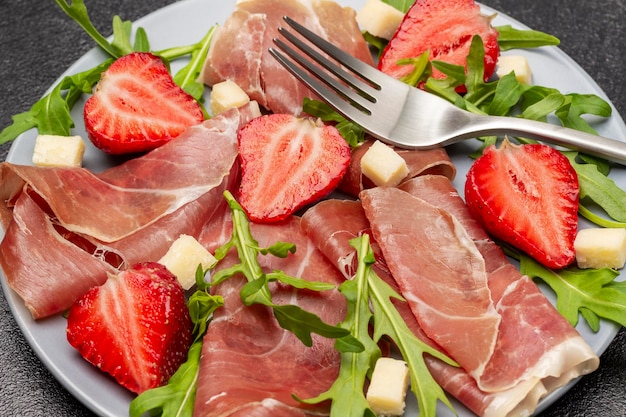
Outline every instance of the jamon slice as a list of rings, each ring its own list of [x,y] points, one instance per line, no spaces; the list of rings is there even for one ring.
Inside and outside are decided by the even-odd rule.
[[[222,192],[233,185],[237,153],[236,131],[240,126],[260,114],[254,103],[195,126],[157,150],[104,172],[99,177],[81,168],[69,169],[55,169],[20,166],[7,163],[0,165],[0,194],[6,203],[1,208],[6,234],[0,246],[0,263],[10,285],[23,299],[36,319],[63,311],[85,292],[85,287],[102,284],[111,268],[122,268],[137,262],[158,260],[181,233],[198,236],[203,226],[214,214],[223,201]],[[84,258],[80,268],[73,264]],[[30,285],[33,279],[38,279],[38,285]],[[38,235],[45,232],[45,239]]]
[[[409,170],[408,179],[418,176],[433,174],[446,176],[451,180],[455,179],[456,171],[444,147],[430,150],[418,150],[394,149],[405,161]],[[371,188],[375,185],[363,174],[361,168],[361,160],[363,156],[374,142],[373,140],[369,140],[353,150],[349,168],[347,172],[339,186],[340,190],[355,197],[364,189]]]
[[[283,16],[289,16],[312,30],[347,52],[373,65],[372,57],[355,20],[356,13],[353,9],[339,6],[336,2],[328,0],[248,0],[237,2],[236,8],[232,14],[215,33],[201,77],[208,86],[228,79],[236,83],[253,99],[258,101],[260,105],[275,113],[285,113],[297,115],[301,112],[304,97],[313,97],[311,92],[276,61],[268,52],[268,48],[273,46],[273,38],[278,36],[277,28],[283,25]]]
[[[224,296],[225,306],[216,312],[204,340],[194,416],[300,416],[327,415],[328,404],[310,408],[293,399],[292,393],[301,398],[310,398],[327,390],[338,376],[340,358],[332,340],[315,336],[312,348],[305,347],[294,335],[280,327],[269,309],[262,306],[244,307],[238,294],[245,279],[234,277],[216,287],[215,292]],[[340,273],[328,262],[301,230],[299,217],[291,217],[284,223],[271,225],[251,224],[251,233],[262,247],[281,241],[296,243],[296,253],[285,259],[268,256],[258,258],[266,272],[277,269],[301,278],[340,284],[343,280]],[[280,304],[295,304],[318,315],[326,322],[336,324],[344,318],[347,309],[343,297],[336,289],[320,293],[298,290],[282,285],[276,285],[272,291],[274,301]]]
[[[491,417],[529,415],[535,408],[539,400],[546,392],[543,384],[532,381],[518,385],[509,390],[492,394],[481,391],[474,380],[464,369],[451,366],[437,359],[427,356],[425,359],[430,372],[437,381],[444,389],[477,415]],[[355,250],[348,243],[350,239],[365,233],[369,233],[369,225],[360,202],[343,200],[327,200],[310,208],[302,217],[302,227],[320,250],[348,277],[354,273]],[[441,350],[436,344],[425,335],[416,320],[407,303],[396,300],[394,304],[413,333],[426,343]],[[377,258],[374,268],[378,275],[398,291],[397,285],[389,273],[379,252],[379,248],[375,241],[371,241]]]
[[[487,238],[485,233],[471,216],[461,198],[448,180],[438,176],[426,176],[409,181],[401,186],[405,190],[450,212],[462,223],[487,261],[489,276],[489,287],[498,311],[502,318],[495,351],[480,378],[480,383],[486,390],[506,389],[525,380],[535,379],[541,382],[549,392],[577,377],[596,370],[600,360],[582,337],[557,311],[534,283],[510,264],[498,246]]]
[[[500,318],[495,309],[487,283],[487,275],[483,258],[471,239],[457,220],[446,212],[399,189],[378,187],[361,192],[360,197],[374,237],[380,246],[386,262],[402,293],[425,333],[438,344],[471,375],[479,377],[492,354],[495,346]]]

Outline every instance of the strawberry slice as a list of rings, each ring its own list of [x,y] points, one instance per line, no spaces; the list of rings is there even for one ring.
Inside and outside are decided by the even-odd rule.
[[[492,145],[476,160],[468,172],[465,187],[465,195],[467,206],[474,217],[479,220],[489,233],[525,252],[547,267],[555,269],[563,268],[575,260],[574,241],[577,233],[579,188],[577,175],[567,158],[560,152],[546,145],[540,144],[515,145],[505,140],[499,150]]]
[[[380,57],[378,68],[382,71],[394,77],[399,79],[411,72],[413,68],[409,65],[397,65],[397,61],[404,58],[416,58],[426,51],[430,51],[430,61],[436,60],[467,67],[467,59],[473,35],[481,35],[485,49],[484,66],[484,76],[486,80],[494,73],[500,51],[498,43],[498,32],[491,24],[491,18],[481,14],[479,5],[473,0],[417,0],[407,12],[401,24]],[[433,67],[432,77],[441,79],[445,76]]]
[[[242,176],[239,195],[240,203],[252,221],[261,222],[273,222],[282,220],[306,204],[319,200],[335,188],[345,173],[350,161],[350,147],[334,126],[325,125],[310,119],[284,114],[271,114],[254,119],[241,129],[238,136]]]
[[[162,145],[177,136],[190,126],[202,122],[204,118],[201,106],[195,99],[175,84],[166,66],[161,59],[151,53],[132,53],[118,59],[104,72],[95,88],[94,93],[85,103],[83,115],[88,136],[95,146],[109,154],[122,154],[148,151]]]
[[[161,264],[151,262],[138,264],[117,275],[113,275],[101,286],[92,288],[70,308],[67,321],[67,340],[86,360],[105,372],[109,373],[123,386],[136,393],[163,385],[186,359],[191,340],[191,321],[184,295],[184,291],[174,275]]]

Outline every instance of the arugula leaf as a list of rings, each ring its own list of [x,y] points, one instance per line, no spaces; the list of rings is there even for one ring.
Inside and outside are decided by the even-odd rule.
[[[340,286],[340,290],[347,300],[347,312],[346,317],[340,325],[363,344],[364,348],[361,352],[342,352],[339,375],[329,390],[314,398],[301,400],[309,405],[331,400],[331,405],[330,417],[377,417],[365,399],[364,387],[377,359],[381,356],[381,352],[376,341],[371,338],[369,330],[371,321],[373,317],[369,304],[370,297],[369,286],[369,268],[364,262],[364,258],[368,257],[368,264],[374,261],[371,252],[360,252],[359,257],[359,264],[354,278],[346,281]],[[370,241],[364,240],[368,245]]]
[[[432,377],[424,360],[424,355],[429,354],[453,366],[459,366],[442,353],[430,347],[413,334],[391,301],[393,299],[404,300],[394,290],[372,271],[371,266],[375,261],[374,255],[369,242],[369,236],[366,234],[349,242],[357,250],[358,264],[354,278],[343,283],[340,288],[348,302],[348,313],[341,325],[350,331],[352,335],[363,343],[365,347],[362,352],[342,352],[339,376],[329,390],[314,398],[300,401],[310,404],[331,400],[331,417],[352,417],[375,416],[365,398],[364,385],[381,353],[377,343],[385,336],[389,337],[398,348],[409,369],[411,380],[411,389],[418,400],[420,416],[435,417],[437,401],[441,401],[453,411],[453,408],[442,389]],[[374,334],[370,335],[369,327],[373,321]],[[336,345],[341,343],[343,339],[338,339]]]
[[[57,4],[64,12],[81,26],[96,42],[106,53],[115,58],[117,58],[131,52],[130,43],[127,38],[130,36],[130,23],[124,23],[117,17],[114,21],[114,42],[110,43],[95,27],[91,21],[86,7],[83,0],[70,0],[69,5],[66,0],[55,0]]]
[[[199,44],[199,45],[191,54],[190,62],[180,70],[179,70],[173,78],[176,84],[180,86],[184,90],[198,101],[201,102],[203,98],[204,88],[204,84],[198,81],[199,76],[205,61],[215,30],[218,27],[214,25],[209,30]],[[207,114],[205,114],[206,119]]]
[[[130,417],[140,417],[151,411],[160,411],[159,415],[185,417],[192,417],[193,413],[200,363],[200,359],[202,348],[202,340],[207,330],[210,319],[214,311],[223,305],[224,301],[222,297],[212,295],[208,292],[210,287],[204,279],[205,274],[200,264],[196,271],[196,290],[189,299],[188,304],[191,319],[194,326],[192,334],[193,340],[187,355],[187,359],[172,376],[166,385],[145,391],[131,401],[129,411]]]
[[[577,158],[578,152],[563,152],[568,159],[578,175],[580,192],[580,196],[581,206],[586,201],[591,201],[598,207],[602,209],[613,219],[619,222],[626,222],[626,192],[616,185],[614,181],[599,171],[595,164],[585,163],[580,163]],[[593,221],[598,219],[594,218],[589,219]],[[582,214],[588,214],[587,212]]]
[[[547,269],[531,258],[526,255],[519,255],[520,263],[520,272],[534,279],[540,279],[550,286],[557,296],[556,308],[574,327],[579,321],[579,311],[593,331],[598,331],[600,323],[599,318],[611,320],[626,327],[626,282],[616,282],[615,278],[620,274],[611,268],[583,270],[575,268],[569,268],[557,271]]]
[[[70,113],[71,108],[86,89],[91,90],[91,86],[99,79],[101,74],[110,64],[113,60],[108,60],[96,67],[71,76],[67,76],[47,94],[33,105],[29,110],[12,116],[13,123],[5,128],[0,133],[0,144],[10,141],[29,129],[37,128],[40,134],[69,135],[74,123]]]
[[[426,51],[416,58],[409,58],[398,60],[397,65],[412,65],[414,70],[400,79],[405,83],[414,86],[418,86],[421,82],[425,82],[432,73],[432,65],[429,59],[430,51]]]
[[[365,141],[365,131],[361,126],[347,119],[327,104],[323,102],[305,97],[303,104],[303,111],[311,116],[316,117],[325,122],[336,122],[335,126],[351,148],[355,148]]]
[[[350,336],[348,331],[340,327],[330,325],[324,322],[316,315],[294,305],[277,305],[272,302],[272,297],[268,284],[272,280],[277,280],[294,285],[297,281],[301,287],[313,290],[322,291],[334,288],[327,283],[321,282],[310,282],[297,278],[288,276],[282,272],[276,271],[270,274],[264,274],[256,257],[263,251],[250,232],[249,222],[242,208],[229,191],[225,191],[224,196],[232,211],[233,231],[230,240],[216,250],[215,256],[219,263],[232,248],[236,248],[240,263],[216,272],[212,277],[212,286],[220,283],[236,274],[240,273],[244,275],[248,281],[241,291],[241,298],[245,305],[261,304],[271,308],[281,327],[294,333],[305,346],[312,346],[312,332],[328,338],[345,338],[344,342],[356,349],[362,348],[360,342]],[[284,243],[270,247],[268,251],[275,251],[284,256],[287,252]]]
[[[535,48],[545,46],[554,46],[560,44],[560,40],[552,35],[542,32],[534,30],[526,30],[516,29],[509,25],[495,26],[495,28],[499,33],[498,40],[499,48],[503,51],[520,48]]]

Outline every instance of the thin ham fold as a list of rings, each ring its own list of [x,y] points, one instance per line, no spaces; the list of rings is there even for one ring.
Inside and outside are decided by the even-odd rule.
[[[395,151],[404,159],[409,171],[404,180],[423,175],[442,175],[448,178],[452,181],[456,175],[456,168],[450,159],[448,154],[445,148],[439,148],[428,150],[413,150],[394,148]],[[361,160],[374,142],[374,139],[368,139],[353,150],[349,167],[347,172],[339,186],[340,191],[352,196],[357,197],[362,190],[372,188],[376,185],[363,174],[361,167]]]
[[[0,195],[5,203],[1,208],[5,236],[0,246],[0,264],[11,288],[19,294],[35,319],[42,318],[64,311],[90,287],[104,283],[108,272],[121,269],[140,261],[157,261],[167,250],[172,242],[182,234],[199,236],[205,223],[220,211],[219,206],[224,204],[222,192],[235,186],[237,168],[237,129],[251,119],[260,115],[258,105],[254,102],[236,109],[192,127],[162,147],[99,174],[94,174],[83,168],[44,168],[1,163],[0,168]]]
[[[340,360],[339,352],[335,350],[333,340],[313,335],[313,347],[307,347],[290,332],[281,327],[268,307],[257,305],[244,307],[239,294],[246,278],[236,276],[216,286],[215,292],[224,297],[225,305],[216,311],[203,342],[194,417],[215,416],[299,417],[328,415],[329,404],[307,405],[294,399],[293,394],[302,399],[314,397],[328,390],[338,376]],[[302,231],[299,217],[291,217],[285,222],[273,225],[251,224],[251,233],[263,248],[280,240],[296,244],[296,252],[283,259],[269,255],[257,258],[264,271],[280,270],[290,275],[309,280],[323,281],[338,285],[344,280],[339,272],[312,243]],[[298,290],[286,285],[276,284],[271,287],[273,302],[280,304],[292,304],[314,313],[327,323],[336,324],[345,318],[346,310],[345,298],[336,290],[318,292]],[[218,227],[204,236],[218,245],[225,236]],[[231,252],[219,266],[225,268],[238,261],[235,253]],[[230,227],[229,215],[224,215],[226,229]]]
[[[373,66],[372,56],[356,22],[356,12],[351,8],[341,6],[331,0],[246,0],[237,2],[235,9],[228,19],[215,32],[201,76],[202,81],[210,86],[225,80],[233,81],[262,106],[275,113],[301,114],[304,97],[315,98],[314,94],[276,61],[268,52],[268,48],[274,45],[273,38],[279,37],[278,28],[284,25],[283,16],[289,16],[347,52]]]
[[[431,357],[425,358],[432,375],[444,389],[477,415],[488,417],[510,417],[531,415],[543,397],[572,380],[597,368],[599,359],[582,337],[555,309],[530,278],[520,275],[501,250],[469,215],[464,204],[448,178],[438,175],[426,175],[408,181],[390,193],[405,192],[413,197],[401,201],[420,200],[419,207],[430,204],[429,210],[438,209],[444,218],[455,217],[454,223],[463,228],[484,260],[484,269],[492,305],[500,319],[493,351],[483,361],[482,372],[472,374],[465,369],[453,367]],[[387,264],[388,252],[411,252],[412,256],[404,258],[408,264],[401,269],[412,268],[413,259],[422,257],[421,244],[412,247],[389,245],[387,241],[379,242],[373,226],[365,216],[366,212],[360,202],[329,200],[309,209],[303,216],[303,228],[316,244],[347,278],[354,270],[354,251],[346,241],[365,232],[373,235],[372,243],[377,257],[375,271],[383,277],[399,280],[395,274],[400,270]],[[438,345],[430,336],[437,336],[421,326],[422,321],[410,310],[411,301],[396,305],[414,333],[427,343],[447,353],[446,349]],[[421,218],[422,212],[415,210],[407,217],[402,217],[402,208],[393,221],[393,214],[387,220],[394,224],[385,226],[388,234],[390,229],[402,231],[408,222],[416,222],[433,231],[432,220]],[[402,204],[394,197],[391,211],[396,211]],[[467,348],[472,349],[481,340],[474,340]],[[415,295],[403,293],[406,299],[415,299]],[[440,298],[448,297],[442,288]],[[423,310],[417,312],[430,312],[430,308]]]

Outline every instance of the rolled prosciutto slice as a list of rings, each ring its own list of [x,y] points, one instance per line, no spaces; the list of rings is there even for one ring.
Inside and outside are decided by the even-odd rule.
[[[403,295],[425,333],[436,342],[472,376],[479,378],[495,348],[500,317],[495,308],[487,282],[487,274],[484,259],[461,224],[450,214],[399,189],[378,187],[360,192],[360,197],[374,237],[380,246],[386,262]]]
[[[317,246],[346,277],[353,276],[356,266],[355,249],[349,245],[349,240],[365,233],[370,233],[369,223],[360,202],[344,200],[327,200],[309,208],[302,217],[302,227]],[[539,400],[546,392],[543,385],[534,383],[520,384],[509,390],[497,393],[487,393],[479,389],[474,379],[462,368],[451,366],[435,358],[426,355],[425,360],[431,374],[444,389],[470,410],[479,416],[493,417],[529,416],[535,408]],[[395,306],[415,335],[431,346],[443,351],[437,344],[426,336],[406,302],[394,300]],[[376,242],[372,238],[371,243],[376,256],[376,261],[373,268],[378,275],[399,292],[398,287],[388,271]]]
[[[445,148],[440,148],[429,150],[411,150],[395,148],[395,150],[405,161],[409,170],[406,179],[424,175],[442,175],[452,180],[456,177],[456,168],[450,159]],[[375,141],[370,139],[352,151],[352,155],[348,171],[339,186],[341,191],[355,197],[364,189],[372,188],[374,185],[371,180],[364,176],[361,167],[361,159]]]
[[[372,65],[373,59],[355,20],[356,13],[353,9],[341,6],[331,0],[238,0],[235,10],[225,23],[216,30],[201,77],[204,82],[210,86],[225,80],[230,80],[236,83],[253,99],[258,101],[260,105],[275,113],[286,113],[298,115],[301,111],[304,97],[314,97],[313,93],[278,63],[268,52],[268,48],[274,45],[273,38],[279,36],[277,28],[284,25],[283,16],[289,16],[347,52]]]
[[[239,293],[245,281],[244,277],[234,277],[215,287],[215,292],[224,297],[225,305],[216,311],[203,342],[194,416],[256,416],[314,416],[327,415],[330,405],[308,406],[294,399],[293,395],[302,398],[310,398],[328,390],[338,376],[340,357],[333,340],[313,335],[313,347],[307,347],[291,333],[280,327],[269,308],[257,305],[249,307],[243,307]],[[323,281],[339,285],[343,280],[341,274],[317,249],[301,230],[299,217],[291,217],[285,223],[269,225],[251,224],[251,232],[261,246],[268,246],[278,241],[296,243],[296,252],[283,259],[271,256],[259,256],[264,271],[281,270],[288,274],[310,280]],[[336,290],[317,292],[299,290],[280,284],[272,286],[273,301],[279,304],[294,304],[316,314],[328,323],[335,324],[344,319],[346,312],[345,298]],[[237,262],[232,251],[226,261]]]
[[[491,240],[470,215],[462,199],[448,180],[438,176],[427,176],[406,182],[402,187],[406,191],[442,208],[451,213],[461,222],[488,261],[489,287],[498,312],[502,318],[495,350],[478,382],[486,390],[506,389],[524,381],[534,380],[543,385],[548,393],[577,377],[593,371],[599,366],[599,359],[582,337],[553,306],[529,277],[521,275],[517,269],[509,263],[501,249]]]
[[[236,132],[241,125],[260,114],[254,103],[193,127],[161,148],[97,175],[81,168],[43,168],[5,163],[0,165],[0,194],[6,203],[0,208],[6,232],[0,247],[0,263],[10,286],[22,297],[34,318],[42,318],[65,310],[91,286],[103,283],[106,279],[106,272],[119,269],[140,261],[156,261],[166,252],[172,242],[182,233],[198,237],[203,226],[218,210],[223,201],[222,193],[236,178],[237,141]],[[73,263],[81,261],[80,269]]]

